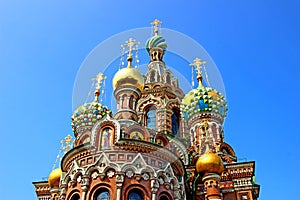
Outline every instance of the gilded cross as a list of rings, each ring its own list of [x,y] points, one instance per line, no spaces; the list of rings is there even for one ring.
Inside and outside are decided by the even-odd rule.
[[[206,65],[206,62],[205,61],[201,61],[201,59],[197,58],[195,58],[193,63],[190,64],[190,66],[195,67],[195,69],[197,73],[197,77],[201,77],[202,75],[202,68],[205,63]]]
[[[92,78],[92,80],[96,81],[96,89],[99,90],[101,86],[103,80],[104,80],[108,77],[103,74],[104,73],[99,72],[95,78]]]
[[[157,19],[156,19],[152,22],[151,23],[153,26],[155,35],[159,34],[158,33],[158,27],[163,23]]]
[[[70,150],[72,146],[71,147],[71,143],[75,142],[74,141],[72,138],[72,137],[69,133],[69,135],[64,138],[66,139],[61,140],[61,142],[63,146],[64,153],[65,153]]]
[[[125,42],[126,43],[121,45],[123,48],[128,47],[128,52],[127,50],[128,54],[128,57],[132,57],[132,51],[137,49],[137,46],[141,43],[137,41],[132,38],[129,38],[129,40]],[[135,48],[133,47],[136,46]]]
[[[102,82],[102,81],[106,79],[108,77],[104,76],[101,72],[99,72],[96,77],[96,78],[91,79],[95,81],[96,81],[95,97],[95,100],[93,101],[98,102],[100,94],[100,90]]]

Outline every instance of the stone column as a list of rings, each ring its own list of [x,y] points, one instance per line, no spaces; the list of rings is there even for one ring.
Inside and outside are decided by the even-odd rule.
[[[87,176],[83,176],[81,182],[82,195],[81,200],[85,200],[86,198],[86,193],[89,187],[90,181],[89,182],[89,177]]]
[[[156,200],[156,194],[158,190],[159,186],[158,181],[155,179],[151,179],[151,190],[152,196],[151,200]]]
[[[209,200],[221,200],[221,196],[220,191],[219,184],[221,177],[221,176],[215,173],[208,173],[203,176],[202,181],[204,182],[204,186],[206,191],[206,198]]]
[[[121,196],[122,192],[122,188],[124,180],[124,175],[123,173],[120,173],[116,174],[116,181],[117,191],[116,200],[122,200]]]
[[[63,182],[60,186],[60,194],[59,199],[61,200],[65,200],[66,196],[67,185],[64,183]]]

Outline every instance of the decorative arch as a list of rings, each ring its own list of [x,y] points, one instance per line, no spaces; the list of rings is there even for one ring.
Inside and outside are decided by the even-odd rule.
[[[154,169],[146,163],[144,159],[140,153],[138,153],[138,154],[130,163],[126,163],[121,167],[121,171],[126,172],[132,170],[133,172],[133,173],[141,175],[142,173],[146,173],[146,172],[150,174],[152,178],[156,176],[156,173]]]
[[[170,146],[168,145],[169,143],[168,138],[163,134],[157,134],[155,138],[155,143],[165,147],[166,146]]]
[[[63,183],[67,184],[71,183],[71,185],[75,186],[77,183],[77,179],[80,175],[81,176],[85,174],[85,172],[84,168],[81,167],[76,160],[74,160],[70,167],[70,168],[62,181]]]
[[[90,140],[91,132],[89,131],[88,131],[84,132],[85,133],[79,135],[79,136],[76,140],[75,146],[80,146],[78,145],[84,144],[90,142]]]
[[[124,196],[125,194],[125,200],[140,200],[145,200],[147,197],[150,198],[151,194],[149,190],[146,189],[143,185],[139,184],[140,185],[136,184],[131,184],[133,185],[129,185],[127,188],[123,188],[125,189]],[[140,196],[142,198],[138,199],[138,198],[138,195]],[[134,193],[139,194],[137,195],[134,195]],[[134,198],[135,197],[137,198]]]
[[[222,142],[220,146],[220,151],[222,152],[223,149],[227,151],[226,152],[230,155],[234,157],[236,157],[236,155],[232,147],[226,143],[224,142]]]
[[[134,126],[130,126],[126,131],[128,134],[129,132],[129,138],[132,138],[132,135],[137,134],[138,134],[139,138],[141,134],[142,136],[141,140],[143,140],[149,142],[150,142],[150,134],[148,130],[142,126],[138,125],[132,125]]]
[[[140,100],[137,105],[137,111],[143,113],[141,112],[145,112],[145,109],[150,105],[155,105],[157,109],[162,108],[160,107],[165,107],[165,103],[163,102],[161,98],[153,96],[154,95],[150,94],[144,99],[140,99]]]
[[[158,200],[173,200],[172,196],[168,193],[168,192],[164,191],[158,194]]]
[[[111,186],[109,184],[105,183],[98,183],[98,184],[92,187],[89,193],[89,198],[87,199],[92,200],[97,200],[97,196],[102,192],[106,192],[105,191],[109,193],[109,197],[111,197],[108,199],[113,199],[111,198],[112,194],[112,191],[113,193]]]
[[[71,191],[66,198],[66,200],[80,200],[80,191],[77,189],[75,189]]]
[[[109,139],[111,140],[111,144],[114,144],[117,139],[117,142],[120,138],[120,125],[118,121],[113,119],[108,115],[104,115],[106,116],[99,121],[97,122],[96,123],[92,129],[91,134],[91,140],[90,142],[92,146],[97,147],[97,144],[100,149],[101,144],[100,146],[99,144],[100,142],[104,142],[105,141],[101,140],[101,134],[103,134],[106,132],[103,132],[106,127],[109,128],[111,128],[113,132]]]
[[[104,152],[99,156],[99,157],[97,161],[96,161],[94,165],[90,166],[86,169],[86,173],[85,174],[89,176],[89,177],[93,175],[94,172],[97,172],[99,174],[104,174],[111,169],[115,170],[113,171],[118,171],[120,170],[119,166],[115,163],[110,162],[110,161]]]

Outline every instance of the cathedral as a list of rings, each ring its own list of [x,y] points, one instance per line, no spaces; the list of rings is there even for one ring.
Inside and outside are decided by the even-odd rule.
[[[205,62],[197,57],[190,65],[197,76],[197,86],[186,94],[181,89],[178,80],[166,65],[163,59],[168,45],[159,30],[161,24],[160,20],[153,20],[153,35],[147,40],[145,47],[149,55],[149,61],[147,71],[144,75],[132,65],[136,58],[135,51],[138,42],[131,38],[123,45],[127,59],[126,67],[120,68],[114,76],[112,81],[113,93],[116,100],[116,112],[114,113],[103,103],[99,100],[102,92],[105,75],[101,73],[95,75],[94,100],[83,104],[76,109],[72,116],[72,128],[74,137],[68,136],[63,140],[65,153],[60,161],[59,167],[52,170],[47,181],[33,182],[38,200],[186,200],[256,200],[259,196],[260,187],[255,181],[255,162],[238,162],[236,154],[233,148],[225,142],[223,123],[228,110],[225,97],[215,89],[207,85],[206,77]]]

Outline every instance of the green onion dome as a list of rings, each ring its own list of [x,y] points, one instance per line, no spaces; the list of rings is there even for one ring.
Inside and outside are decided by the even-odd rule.
[[[222,120],[226,117],[227,111],[228,109],[226,101],[223,95],[219,92],[212,88],[201,86],[197,87],[199,88],[194,89],[187,93],[182,101],[181,108],[182,112],[181,112],[184,119],[187,120],[194,114],[197,113],[213,113],[221,116]]]
[[[165,50],[167,48],[167,44],[165,40],[162,36],[156,35],[152,36],[154,37],[149,38],[146,42],[145,46],[148,52],[150,51],[150,49],[157,47],[163,49],[161,50]]]
[[[97,121],[101,120],[104,116],[108,115],[112,116],[112,112],[111,111],[108,107],[103,105],[96,101],[94,102],[86,103],[80,106],[75,110],[73,115],[72,116],[72,128],[76,138],[78,134],[88,129],[88,130],[92,128],[92,127]]]

